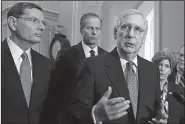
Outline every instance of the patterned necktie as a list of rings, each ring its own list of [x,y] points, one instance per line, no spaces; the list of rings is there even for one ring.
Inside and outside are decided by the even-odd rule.
[[[183,75],[180,76],[180,81],[179,82],[182,87],[185,87],[185,80]]]
[[[96,56],[95,55],[95,51],[93,50],[88,51],[90,52],[91,56],[90,57]]]
[[[134,62],[130,61],[129,62],[128,61],[126,65],[127,67],[127,75],[126,79],[129,91],[131,101],[133,110],[133,111],[136,119],[137,107],[138,95],[137,80],[136,73],[134,73],[133,67],[133,63]]]
[[[22,86],[24,93],[27,103],[28,107],[29,107],[30,98],[31,90],[32,83],[31,80],[31,71],[30,62],[28,58],[28,56],[26,52],[23,52],[22,56],[21,54],[22,60],[22,62],[20,68],[20,77],[22,85]]]

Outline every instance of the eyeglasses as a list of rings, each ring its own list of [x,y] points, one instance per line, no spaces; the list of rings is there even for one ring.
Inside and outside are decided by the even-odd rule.
[[[185,55],[182,53],[178,52],[179,57],[185,58]]]
[[[126,24],[124,24],[120,26],[120,30],[121,30],[127,33],[131,31],[132,28],[134,28],[134,33],[138,35],[142,33],[143,31],[144,33],[144,29],[141,28],[137,26],[135,27],[131,27],[133,26]]]
[[[101,28],[99,27],[95,27],[87,26],[86,29],[92,32],[93,31],[95,30],[96,32],[100,32]]]
[[[29,21],[33,24],[38,25],[42,23],[45,27],[47,24],[47,22],[42,20],[42,21],[34,17],[27,17],[29,18],[23,17],[15,17],[18,18],[25,19]]]

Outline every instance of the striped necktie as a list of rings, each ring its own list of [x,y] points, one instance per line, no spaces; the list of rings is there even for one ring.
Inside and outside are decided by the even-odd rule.
[[[96,56],[95,55],[95,51],[93,50],[88,51],[90,52],[91,56],[90,57]]]

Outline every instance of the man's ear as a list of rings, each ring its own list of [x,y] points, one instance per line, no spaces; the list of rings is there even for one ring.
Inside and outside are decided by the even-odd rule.
[[[9,16],[7,22],[7,23],[9,27],[12,31],[16,31],[17,25],[17,19],[15,17],[11,16]]]
[[[114,28],[114,39],[117,40],[117,30],[118,29]]]
[[[83,29],[81,27],[80,30],[81,35],[83,35]]]
[[[146,40],[147,34],[146,32],[144,35],[144,36],[142,44],[144,44]]]
[[[114,37],[114,39],[117,40],[117,36],[115,32]]]

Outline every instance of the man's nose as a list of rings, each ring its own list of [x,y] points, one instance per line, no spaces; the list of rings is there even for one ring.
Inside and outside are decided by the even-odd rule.
[[[132,27],[128,32],[128,34],[129,38],[133,38],[135,35],[134,29]]]
[[[45,25],[41,22],[38,27],[38,30],[44,31],[45,29]]]
[[[97,30],[95,29],[96,28],[92,29],[92,34],[95,35],[97,34]]]

